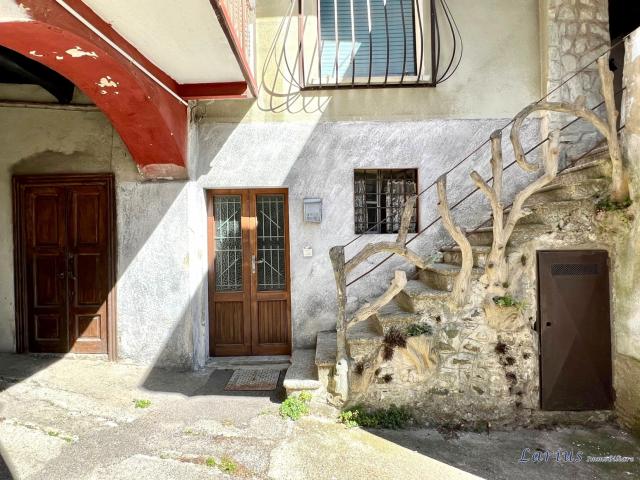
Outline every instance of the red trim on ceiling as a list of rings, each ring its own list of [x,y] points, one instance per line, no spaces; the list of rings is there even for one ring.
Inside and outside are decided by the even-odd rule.
[[[177,87],[177,93],[183,98],[188,100],[195,99],[211,99],[234,98],[247,98],[248,94],[248,87],[246,82],[230,82],[226,83],[192,84],[179,84]]]
[[[210,99],[247,98],[247,81],[242,82],[203,83],[191,84],[178,84],[173,78],[150,61],[114,29],[110,24],[106,22],[81,0],[65,0],[67,4],[93,25],[165,84],[177,94],[187,100]],[[226,35],[243,74],[247,79],[247,74],[252,84],[252,88],[249,88],[250,93],[255,96],[257,91],[256,84],[239,40],[231,24],[229,15],[225,7],[221,5],[223,12],[223,17],[221,21],[221,26]],[[227,92],[231,85],[241,83],[246,86],[242,92]],[[187,90],[193,93],[185,96],[180,93],[188,85]],[[227,33],[225,28],[229,29],[231,39]],[[240,51],[240,56],[235,52]],[[197,91],[201,93],[192,94]]]
[[[122,36],[108,23],[99,16],[81,0],[65,0],[66,3],[99,31],[112,41],[171,89],[176,92],[177,83],[173,78],[158,67],[153,63]]]
[[[0,29],[0,44],[47,66],[69,79],[88,96],[104,112],[120,135],[141,170],[153,176],[186,177],[186,161],[188,116],[186,106],[142,72],[134,65],[55,2],[38,0],[23,0],[22,4],[27,8],[32,21],[4,22]]]

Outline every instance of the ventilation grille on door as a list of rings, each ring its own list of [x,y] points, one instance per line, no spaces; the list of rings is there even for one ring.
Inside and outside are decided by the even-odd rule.
[[[577,276],[594,275],[598,275],[599,271],[598,264],[552,264],[552,276]]]

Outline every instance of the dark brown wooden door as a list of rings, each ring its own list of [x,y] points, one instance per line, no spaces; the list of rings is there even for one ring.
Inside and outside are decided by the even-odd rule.
[[[290,353],[290,293],[289,270],[288,213],[287,189],[253,189],[249,190],[217,190],[209,192],[209,227],[210,355],[215,356],[244,355],[273,355]]]
[[[20,330],[26,330],[26,345],[18,350],[59,353],[108,353],[108,325],[112,308],[111,302],[112,268],[112,208],[112,178],[102,176],[70,176],[23,177],[14,178],[14,187],[16,210],[16,233],[17,299]]]
[[[592,410],[612,408],[613,399],[608,256],[606,251],[538,251],[541,407],[546,410]]]
[[[33,352],[44,352],[65,353],[69,351],[66,274],[66,192],[63,187],[29,186],[23,191],[26,208],[26,215],[23,219],[26,235],[26,271],[29,350]]]

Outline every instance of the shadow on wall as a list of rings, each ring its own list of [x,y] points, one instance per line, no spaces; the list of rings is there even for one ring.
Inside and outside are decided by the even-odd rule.
[[[4,459],[4,456],[0,450],[0,478],[4,479],[11,480],[14,478],[9,467],[7,463]]]
[[[287,13],[283,16],[267,52],[260,75],[260,81],[257,104],[258,108],[263,111],[276,113],[287,112],[291,114],[323,112],[330,101],[330,97],[323,97],[319,95],[307,94],[301,91],[302,86],[299,82],[300,56],[303,50],[296,48],[296,57],[290,60],[288,50],[292,49],[290,40],[294,34],[297,38],[298,32],[291,30],[300,28],[297,19],[297,2],[291,1]],[[311,17],[305,16],[301,28],[303,32],[307,29]],[[316,55],[315,46],[312,57]]]
[[[109,138],[109,149],[103,152],[77,151],[70,153],[47,150],[36,153],[13,164],[5,171],[7,188],[10,189],[12,175],[23,174],[112,173],[116,176],[116,241],[117,247],[115,285],[108,285],[104,297],[117,286],[121,293],[117,298],[116,319],[117,341],[120,357],[140,363],[146,356],[146,362],[156,357],[160,364],[176,363],[176,358],[185,363],[191,364],[191,357],[178,348],[171,348],[171,339],[162,338],[158,327],[174,321],[175,315],[182,315],[184,299],[179,297],[180,308],[171,308],[181,291],[182,278],[173,278],[169,271],[181,272],[189,260],[185,254],[176,258],[176,253],[185,253],[187,248],[176,249],[187,230],[186,224],[166,225],[166,217],[186,213],[186,202],[179,203],[186,183],[141,182],[135,166],[123,146],[120,150],[114,149]],[[28,367],[11,373],[11,378],[17,381],[27,378],[61,358],[52,354]],[[48,137],[42,137],[35,144],[36,148],[43,144],[50,148],[69,149],[63,141],[52,143]],[[5,246],[7,261],[12,263],[13,239],[9,225]],[[185,328],[176,328],[175,336],[190,337],[191,332],[184,333]],[[11,222],[11,194],[7,193],[8,207],[7,221]],[[166,339],[169,346],[161,354],[157,345],[164,345]],[[131,335],[138,336],[138,341],[128,341]],[[83,117],[84,121],[90,123],[89,129],[93,128],[92,121]],[[37,116],[30,123],[38,127]],[[176,213],[174,209],[184,207],[184,212]],[[0,389],[11,385],[1,382]],[[185,320],[180,317],[179,324]],[[105,125],[98,125],[98,130]]]
[[[418,168],[418,188],[423,189],[488,138],[493,130],[507,123],[505,119],[471,120],[436,120],[377,122],[345,122],[325,121],[324,115],[316,123],[284,122],[250,122],[235,124],[205,121],[200,124],[200,162],[196,168],[198,184],[204,188],[287,187],[289,191],[293,330],[295,334],[294,348],[309,348],[315,345],[315,333],[335,327],[335,282],[328,252],[332,246],[345,244],[354,238],[353,169],[397,168]],[[474,189],[468,174],[474,167],[486,178],[490,175],[489,152],[491,146],[487,145],[449,176],[451,189],[449,196],[452,204]],[[387,287],[394,268],[408,269],[409,265],[401,260],[393,260],[349,290],[350,308],[356,308],[358,303],[372,298]],[[488,218],[489,208],[483,196],[475,194],[454,212],[455,217],[465,227],[475,227],[481,214]],[[412,245],[425,256],[435,253],[438,247],[451,240],[438,223]],[[425,227],[437,217],[435,187],[419,199],[419,228]],[[302,215],[304,197],[323,198],[322,223],[304,223]],[[514,168],[506,173],[508,194],[532,178]],[[346,249],[348,258],[369,242],[391,239],[389,235],[366,235]],[[523,131],[525,148],[539,141],[538,120],[532,120]],[[303,257],[302,251],[307,244],[313,248],[313,257]],[[512,156],[509,141],[505,138],[505,156]],[[382,255],[370,259],[375,262],[383,259]]]

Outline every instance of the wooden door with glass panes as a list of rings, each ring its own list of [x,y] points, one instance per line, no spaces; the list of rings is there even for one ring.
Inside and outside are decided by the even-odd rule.
[[[211,356],[257,355],[289,354],[291,350],[288,214],[287,189],[235,189],[231,190],[211,190],[208,194],[209,291],[209,332]]]

